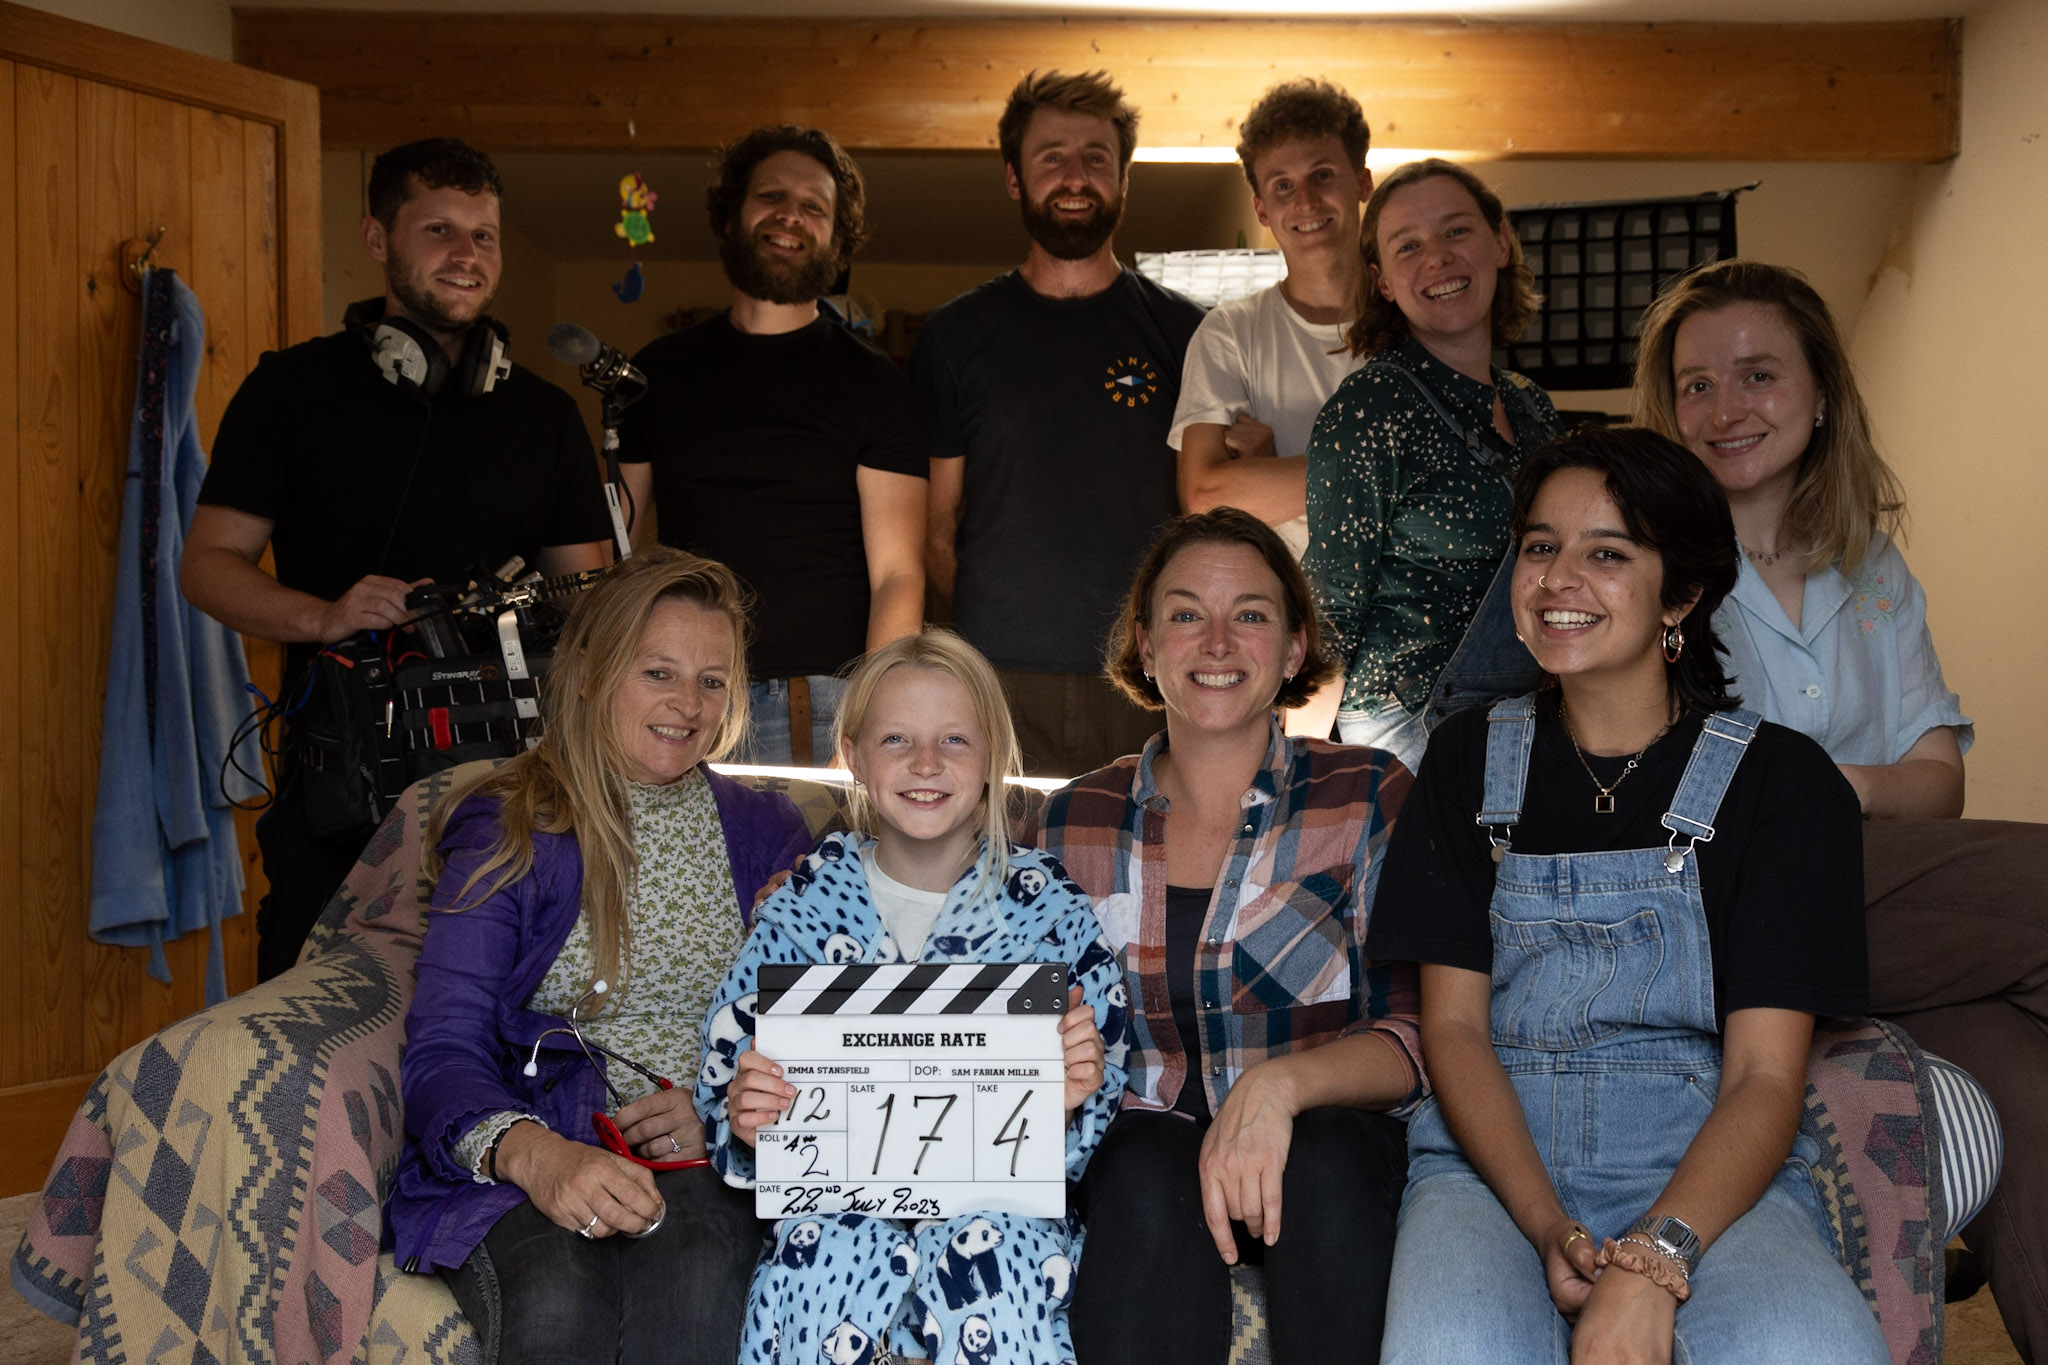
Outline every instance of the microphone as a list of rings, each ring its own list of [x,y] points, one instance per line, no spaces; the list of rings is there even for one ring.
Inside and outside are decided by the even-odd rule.
[[[645,376],[632,366],[624,352],[603,344],[590,330],[571,322],[560,322],[550,329],[547,341],[549,351],[557,361],[578,366],[583,384],[601,393],[618,397],[623,408],[647,388]]]

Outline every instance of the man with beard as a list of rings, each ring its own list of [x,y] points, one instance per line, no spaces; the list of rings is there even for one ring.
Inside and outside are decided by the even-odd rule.
[[[1015,87],[997,128],[1008,191],[1019,203],[1031,245],[1023,266],[979,286],[930,314],[910,365],[933,444],[926,568],[938,605],[1002,673],[1029,773],[1074,776],[1140,749],[1156,720],[1118,696],[1101,676],[1103,645],[1141,551],[1159,524],[1176,513],[1175,454],[1167,442],[1187,345],[1202,316],[1199,306],[1119,265],[1111,240],[1122,213],[1139,117],[1105,73],[1031,73]]]
[[[264,355],[223,414],[180,566],[180,586],[192,605],[248,636],[287,643],[286,696],[301,696],[301,674],[322,644],[405,624],[407,591],[422,581],[463,582],[516,556],[551,575],[602,566],[609,527],[590,438],[571,397],[506,358],[507,332],[486,313],[500,278],[500,179],[488,158],[462,141],[440,138],[406,144],[377,157],[369,180],[364,246],[384,267],[386,294],[349,307],[343,331]],[[363,847],[370,828],[326,820],[310,806],[288,743],[277,798],[257,826],[269,890],[259,910],[259,975],[265,980],[292,966],[312,923]],[[275,578],[259,567],[266,546],[274,552]]]
[[[907,381],[894,363],[819,307],[864,236],[865,188],[854,161],[823,131],[783,125],[751,131],[720,150],[706,205],[732,295],[726,313],[647,345],[633,360],[648,381],[648,395],[628,411],[621,433],[622,472],[637,509],[635,544],[659,540],[727,563],[756,596],[748,660],[752,727],[741,761],[806,765],[833,761],[832,727],[848,663],[922,625],[926,449]]]

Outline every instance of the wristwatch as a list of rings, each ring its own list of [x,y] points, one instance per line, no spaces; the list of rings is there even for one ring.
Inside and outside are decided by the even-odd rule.
[[[1645,1214],[1629,1228],[1628,1233],[1645,1237],[1655,1244],[1658,1251],[1680,1265],[1688,1277],[1695,1271],[1701,1251],[1699,1238],[1689,1225],[1675,1216]]]

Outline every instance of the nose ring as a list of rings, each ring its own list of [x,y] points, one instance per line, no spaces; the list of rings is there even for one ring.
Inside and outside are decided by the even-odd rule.
[[[1539,587],[1543,588],[1547,590],[1548,587],[1545,575],[1539,575]]]

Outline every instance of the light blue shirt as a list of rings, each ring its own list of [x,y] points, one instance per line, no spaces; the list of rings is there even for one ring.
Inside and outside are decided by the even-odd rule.
[[[1926,621],[1925,597],[1894,544],[1880,534],[1853,575],[1845,576],[1835,565],[1807,574],[1798,627],[1793,625],[1780,602],[1745,558],[1734,591],[1717,612],[1714,627],[1726,645],[1735,694],[1771,721],[1796,729],[1819,742],[1837,763],[1880,766],[1899,762],[1919,738],[1934,727],[1954,726],[1959,747],[1966,753],[1974,740],[1973,724],[1962,712],[1959,696],[1946,687]]]

